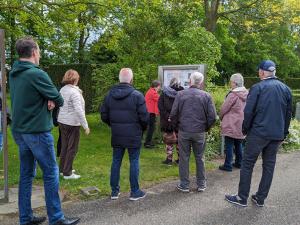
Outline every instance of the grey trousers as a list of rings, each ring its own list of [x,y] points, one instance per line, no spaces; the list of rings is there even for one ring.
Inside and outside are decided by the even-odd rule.
[[[205,146],[205,133],[192,133],[180,131],[179,130],[178,137],[179,152],[180,158],[179,163],[179,167],[180,185],[183,187],[189,187],[189,162],[191,151],[191,147],[192,149],[195,157],[196,165],[196,171],[197,183],[198,187],[202,187],[200,188],[206,187],[205,167],[203,159],[203,157]]]
[[[282,141],[272,140],[267,140],[263,138],[250,134],[246,137],[246,146],[244,152],[240,174],[240,178],[238,196],[244,200],[248,200],[250,190],[252,174],[254,166],[260,153],[262,153],[262,158],[263,162],[262,166],[263,172],[262,170],[262,175],[258,190],[256,195],[259,200],[264,200],[268,195],[271,186],[276,160],[276,155]]]

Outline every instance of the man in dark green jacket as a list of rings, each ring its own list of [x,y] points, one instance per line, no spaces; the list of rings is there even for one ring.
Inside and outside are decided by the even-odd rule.
[[[20,224],[32,225],[44,222],[47,218],[33,216],[31,205],[31,196],[32,182],[35,175],[36,165],[37,161],[43,172],[46,206],[50,225],[75,224],[79,223],[79,218],[70,219],[66,219],[61,209],[61,205],[59,197],[59,174],[54,151],[54,142],[51,134],[51,130],[53,126],[51,112],[55,105],[59,106],[63,106],[63,99],[47,74],[38,67],[40,57],[39,48],[36,42],[31,38],[22,38],[16,42],[16,49],[20,58],[14,64],[12,70],[9,75],[9,79],[12,111],[12,130],[15,141],[19,147],[20,167],[19,196],[19,210]]]

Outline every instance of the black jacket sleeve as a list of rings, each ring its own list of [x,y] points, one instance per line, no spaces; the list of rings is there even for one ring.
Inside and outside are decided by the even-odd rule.
[[[109,93],[105,98],[103,103],[99,108],[99,110],[101,118],[102,121],[110,126],[109,111]]]
[[[143,131],[145,131],[147,128],[149,120],[149,114],[147,110],[144,96],[140,93],[141,92],[136,91],[137,95],[136,96],[136,108],[139,121],[139,122],[141,126]]]
[[[246,105],[244,109],[244,120],[242,126],[242,131],[244,135],[247,135],[249,131],[251,128],[252,122],[255,116],[256,110],[257,101],[259,96],[259,86],[254,85],[250,90],[246,101]]]
[[[171,123],[174,128],[174,129],[178,129],[179,113],[180,93],[178,93],[175,98],[172,108],[171,112],[169,116],[171,120]]]

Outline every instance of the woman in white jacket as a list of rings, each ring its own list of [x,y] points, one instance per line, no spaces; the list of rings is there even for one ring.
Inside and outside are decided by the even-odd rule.
[[[61,88],[60,92],[64,100],[64,105],[60,107],[58,116],[59,128],[61,132],[61,149],[60,162],[59,169],[60,167],[60,172],[64,177],[64,179],[76,179],[80,178],[80,175],[75,174],[75,169],[74,171],[72,167],[74,159],[78,150],[79,141],[80,137],[80,129],[81,125],[85,130],[87,136],[90,132],[86,118],[85,113],[85,102],[82,95],[82,92],[77,85],[79,81],[79,75],[77,71],[73,70],[68,70],[65,74],[63,78],[62,82],[65,86]]]

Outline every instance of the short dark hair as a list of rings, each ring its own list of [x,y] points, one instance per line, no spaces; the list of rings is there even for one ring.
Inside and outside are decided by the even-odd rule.
[[[155,88],[161,85],[161,82],[157,80],[153,80],[151,84],[151,87],[154,88]]]
[[[33,50],[38,49],[38,45],[37,44],[32,37],[25,37],[18,40],[17,39],[16,46],[16,50],[20,58],[30,58],[32,56]]]

